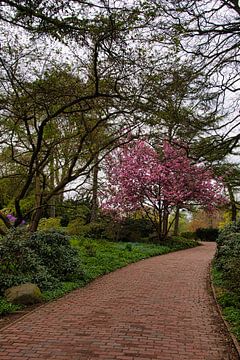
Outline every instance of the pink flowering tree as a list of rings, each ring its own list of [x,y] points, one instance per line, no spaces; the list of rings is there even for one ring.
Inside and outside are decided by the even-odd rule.
[[[197,204],[205,207],[210,211],[226,201],[223,195],[223,186],[220,180],[214,179],[213,174],[202,165],[192,164],[184,149],[175,148],[166,141],[162,147],[156,150],[145,141],[138,140],[119,148],[115,149],[106,159],[106,173],[107,179],[105,188],[102,192],[102,208],[112,214],[116,217],[121,218],[140,209],[144,211],[153,224],[158,235],[159,241],[163,240],[167,235],[171,225],[168,220],[170,214],[174,208],[183,208],[191,204]]]

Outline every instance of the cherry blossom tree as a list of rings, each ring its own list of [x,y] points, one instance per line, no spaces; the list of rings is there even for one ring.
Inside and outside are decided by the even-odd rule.
[[[157,232],[159,241],[165,239],[169,231],[171,224],[168,220],[169,215],[175,207],[183,208],[192,204],[200,205],[211,211],[216,207],[226,202],[224,195],[224,189],[220,179],[215,179],[211,171],[206,169],[204,165],[193,164],[186,154],[184,148],[177,148],[171,145],[167,141],[160,147],[155,149],[149,145],[146,141],[141,140],[137,140],[132,142],[114,150],[106,159],[106,175],[107,179],[105,188],[102,192],[102,208],[120,219],[141,208],[153,224]]]

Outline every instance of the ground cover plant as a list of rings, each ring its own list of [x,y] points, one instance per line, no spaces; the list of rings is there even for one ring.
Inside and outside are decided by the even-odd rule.
[[[161,245],[157,244],[136,243],[124,242],[115,242],[79,237],[76,236],[71,238],[65,236],[54,231],[38,232],[26,238],[22,234],[22,238],[19,237],[19,229],[17,232],[18,241],[16,241],[16,235],[12,235],[2,241],[0,246],[1,258],[6,258],[5,264],[1,261],[1,276],[0,315],[15,312],[20,307],[9,303],[3,298],[3,290],[10,286],[19,284],[28,281],[32,281],[38,284],[42,292],[42,301],[49,301],[57,298],[75,289],[83,286],[99,276],[103,275],[134,262],[154,256],[168,253],[174,251],[196,246],[198,242],[178,237],[174,238]],[[9,257],[5,257],[8,251]],[[22,256],[26,253],[26,258]],[[16,257],[17,252],[20,256]]]
[[[217,240],[217,250],[213,264],[212,272],[213,282],[216,288],[217,299],[222,309],[224,317],[229,323],[233,332],[240,342],[240,221],[228,225],[221,231]]]

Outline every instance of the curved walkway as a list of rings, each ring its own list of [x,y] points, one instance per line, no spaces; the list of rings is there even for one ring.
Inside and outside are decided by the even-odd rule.
[[[238,357],[226,332],[215,306],[208,282],[208,267],[215,250],[215,244],[209,243],[200,247],[156,257],[136,263],[98,279],[83,289],[77,290],[61,299],[43,306],[16,322],[2,329],[0,333],[0,360],[88,360],[92,359],[113,360],[143,360],[150,359],[173,360],[236,360]]]

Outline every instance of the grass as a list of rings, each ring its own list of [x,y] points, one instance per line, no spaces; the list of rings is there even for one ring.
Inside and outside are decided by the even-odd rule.
[[[78,249],[80,258],[82,263],[83,277],[80,279],[73,282],[64,282],[58,283],[54,289],[51,289],[42,293],[43,301],[50,301],[56,299],[77,288],[82,287],[91,281],[102,275],[106,274],[134,262],[154,256],[160,255],[179,250],[193,247],[198,245],[197,242],[187,239],[176,239],[163,245],[150,244],[144,243],[134,243],[112,242],[101,240],[97,240],[74,237],[71,241],[72,246]],[[22,306],[14,305],[7,302],[2,298],[0,298],[0,315],[3,315],[14,312],[24,307]]]
[[[236,337],[239,342],[240,340],[240,295],[228,290],[225,285],[221,271],[217,270],[213,264],[212,271],[212,275],[213,283],[216,292],[217,300],[222,309],[222,313],[225,319],[229,324],[232,332]]]

